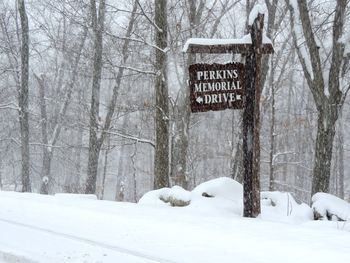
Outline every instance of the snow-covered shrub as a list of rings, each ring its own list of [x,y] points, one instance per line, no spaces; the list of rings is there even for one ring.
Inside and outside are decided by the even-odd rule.
[[[312,198],[312,208],[314,212],[314,216],[315,220],[322,219],[337,221],[346,221],[350,220],[350,204],[347,202],[333,195],[326,193],[316,193]]]

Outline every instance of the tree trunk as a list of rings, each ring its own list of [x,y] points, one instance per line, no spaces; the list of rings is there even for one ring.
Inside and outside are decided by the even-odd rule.
[[[189,89],[187,83],[187,74],[184,74],[183,86],[180,92],[179,103],[176,111],[175,122],[175,135],[172,140],[171,168],[170,175],[175,185],[179,185],[185,189],[189,188],[188,187],[187,168],[187,156],[189,141],[189,130],[191,111],[190,112]],[[190,37],[194,36],[193,30],[196,26],[196,7],[195,0],[189,0],[189,15]],[[192,53],[187,53],[187,59],[185,65],[186,70],[191,64],[194,64],[196,60],[196,56]]]
[[[337,183],[338,181],[337,188],[337,196],[342,199],[344,199],[344,131],[342,113],[341,111],[340,114],[338,122],[338,154],[339,158],[338,163],[339,161],[338,172],[338,178]]]
[[[98,139],[99,121],[100,88],[101,84],[102,67],[103,61],[102,62],[103,41],[102,37],[104,28],[105,6],[105,0],[101,0],[99,6],[98,15],[96,9],[96,0],[90,0],[91,8],[92,24],[94,35],[94,45],[93,68],[92,93],[91,99],[90,118],[90,131],[89,142],[88,165],[87,178],[85,188],[85,194],[95,194],[96,192],[97,175],[99,154],[100,154],[101,144],[100,140]]]
[[[276,137],[275,132],[275,97],[274,76],[274,68],[273,61],[274,57],[272,54],[271,61],[271,68],[269,81],[269,85],[271,89],[271,110],[270,131],[270,146],[269,159],[270,157],[269,164],[269,191],[276,191],[275,174],[274,176],[275,164],[274,158],[275,152],[275,141]]]
[[[155,115],[156,143],[155,148],[154,171],[154,189],[156,189],[169,186],[169,112],[168,97],[167,74],[167,55],[164,51],[167,47],[167,0],[155,0],[155,23],[159,29],[156,29],[156,36],[155,38],[156,46],[163,50],[156,49],[156,58],[155,65],[157,73],[155,81],[155,94],[156,98],[155,111]]]
[[[312,182],[312,195],[318,192],[329,192],[329,186],[333,144],[335,132],[335,124],[346,97],[346,92],[343,93],[339,81],[340,73],[344,66],[344,44],[340,40],[343,35],[345,23],[347,2],[346,0],[337,0],[334,12],[334,19],[332,27],[332,45],[330,55],[329,64],[324,65],[321,61],[320,48],[316,41],[316,37],[313,30],[311,17],[309,13],[307,1],[301,0],[297,0],[298,10],[294,10],[294,6],[289,4],[289,0],[286,1],[289,6],[291,23],[293,39],[296,50],[303,69],[304,75],[307,81],[315,102],[318,114],[318,122],[315,152],[315,157]],[[297,33],[302,33],[295,29],[294,25],[298,17],[297,12],[299,12],[299,17],[301,24],[307,50],[307,54],[302,53],[298,44],[298,38]],[[308,67],[304,54],[310,59],[311,68]],[[324,75],[328,69],[328,83],[325,82]]]
[[[329,105],[330,103],[325,102],[325,108],[318,111],[317,135],[316,140],[315,157],[315,161],[313,170],[312,187],[312,195],[318,192],[329,192],[330,172],[331,168],[332,152],[333,144],[335,133],[335,124],[338,118],[337,113],[337,108],[331,105]]]
[[[124,138],[122,138],[121,141],[121,146],[119,152],[119,157],[117,169],[117,178],[116,189],[115,200],[118,201],[124,201],[125,195],[124,190],[125,192],[125,188],[124,161],[125,157],[124,157],[126,150],[126,143]],[[123,116],[123,121],[121,130],[125,131],[127,127],[127,125],[129,121],[129,115],[127,114]]]
[[[98,161],[101,147],[103,144],[108,131],[112,122],[120,86],[124,71],[123,67],[119,68],[116,78],[116,83],[113,89],[112,98],[109,104],[104,124],[100,123],[99,125],[99,101],[100,85],[102,66],[102,38],[104,19],[100,17],[104,16],[105,8],[103,0],[99,7],[99,16],[98,22],[99,26],[99,30],[93,30],[96,32],[95,45],[96,45],[95,50],[99,50],[101,53],[97,54],[96,59],[94,62],[94,72],[90,119],[90,134],[89,151],[88,176],[86,186],[86,193],[94,193],[96,190]],[[121,65],[125,64],[128,58],[128,47],[135,20],[137,7],[137,3],[135,0],[129,22],[124,43],[122,49],[122,54]],[[97,132],[100,126],[103,126],[101,135],[98,139]],[[94,81],[95,77],[95,72],[98,72],[99,80]],[[98,19],[93,17],[93,21]],[[100,63],[96,63],[98,59]],[[103,7],[101,7],[102,3],[103,2]]]
[[[29,131],[28,108],[28,94],[29,96],[28,84],[29,74],[28,76],[29,68],[29,32],[28,19],[25,7],[24,0],[18,0],[18,10],[20,15],[21,25],[21,85],[18,91],[19,118],[20,125],[21,143],[21,150],[22,182],[22,192],[31,192],[30,171],[29,140]]]
[[[103,200],[104,197],[105,187],[106,180],[108,167],[108,156],[111,148],[110,141],[110,136],[107,137],[107,142],[104,159],[103,176],[102,174],[101,187],[100,192],[99,199]]]

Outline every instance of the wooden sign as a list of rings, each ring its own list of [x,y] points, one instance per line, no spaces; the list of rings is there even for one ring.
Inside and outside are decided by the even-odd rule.
[[[230,63],[226,64],[195,64],[189,66],[189,78],[191,112],[196,112],[217,111],[227,109],[242,109],[244,105],[244,83],[245,75],[244,65],[241,63]]]
[[[261,86],[260,79],[262,54],[269,54],[274,52],[273,47],[270,41],[264,41],[263,33],[264,15],[260,11],[260,5],[256,5],[250,14],[256,14],[254,19],[249,27],[250,39],[243,38],[239,40],[222,41],[203,39],[189,39],[184,48],[184,52],[195,53],[240,53],[245,55],[245,66],[239,63],[227,64],[223,65],[219,64],[210,65],[206,64],[197,64],[190,66],[190,94],[191,108],[192,112],[215,110],[220,110],[228,108],[242,108],[244,105],[243,118],[243,165],[244,169],[243,176],[243,215],[246,217],[256,217],[261,213],[260,200],[260,141],[259,137],[260,131],[260,108]],[[231,83],[230,89],[227,89],[228,85],[227,83]]]

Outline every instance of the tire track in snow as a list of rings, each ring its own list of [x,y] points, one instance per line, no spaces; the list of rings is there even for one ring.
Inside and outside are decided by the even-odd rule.
[[[1,218],[0,217],[0,221],[10,224],[43,232],[47,233],[72,240],[85,243],[86,244],[103,248],[117,252],[145,259],[155,262],[160,263],[180,263],[175,261],[155,256],[150,255],[137,251],[125,248],[104,243],[81,237],[76,236],[69,234],[62,233],[52,230],[32,225],[19,222]]]

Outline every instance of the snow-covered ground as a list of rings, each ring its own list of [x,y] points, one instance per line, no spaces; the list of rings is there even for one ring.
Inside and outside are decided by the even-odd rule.
[[[289,262],[293,263],[314,262],[350,262],[350,224],[345,222],[315,221],[300,216],[292,217],[291,206],[300,213],[305,206],[297,208],[297,204],[291,202],[290,197],[286,196],[290,205],[279,206],[277,202],[284,202],[281,194],[264,193],[263,212],[261,218],[255,219],[243,218],[237,214],[237,209],[227,210],[227,203],[214,211],[209,205],[204,210],[205,202],[197,196],[196,206],[172,207],[164,205],[137,204],[100,201],[90,196],[59,195],[55,196],[46,196],[35,194],[8,192],[0,192],[0,262],[41,262],[45,263],[86,262],[114,263],[163,262],[223,263],[228,262],[265,262],[272,263]],[[188,193],[182,193],[176,190],[178,194],[190,200]],[[207,199],[220,204],[215,198]],[[221,201],[227,199],[224,192]],[[215,186],[210,193],[215,194]],[[286,214],[283,207],[289,209]],[[200,187],[195,192],[202,192]],[[204,209],[197,209],[200,205]]]

